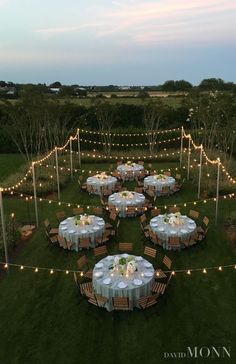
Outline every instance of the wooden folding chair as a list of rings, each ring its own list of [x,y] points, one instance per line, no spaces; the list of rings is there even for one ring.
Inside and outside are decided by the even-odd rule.
[[[79,208],[77,207],[78,208],[73,208],[73,215],[77,215],[85,213],[84,212],[84,208],[80,207]]]
[[[49,221],[47,217],[44,221],[44,226],[50,236],[54,235],[58,235],[58,228],[51,228],[50,222]]]
[[[133,244],[131,243],[119,243],[119,250],[125,252],[132,252],[133,250]]]
[[[171,176],[171,172],[169,171],[164,171],[163,175],[164,174],[166,176]]]
[[[128,206],[130,207],[127,207],[126,211],[125,215],[126,213],[126,217],[135,217],[136,215],[136,211],[135,207]]]
[[[151,216],[153,217],[157,216],[161,214],[161,209],[157,208],[153,208],[151,211]]]
[[[91,279],[92,279],[93,269],[90,269],[88,262],[88,260],[86,256],[84,255],[77,260],[78,269],[83,271],[84,278],[85,277]],[[85,267],[85,271],[84,269]]]
[[[139,298],[138,303],[140,309],[144,310],[156,304],[159,296],[159,293],[155,293],[155,294],[144,296]]]
[[[86,295],[86,292],[91,292],[92,294],[93,289],[92,282],[85,282],[87,283],[83,283],[79,284],[80,291],[81,295]]]
[[[191,210],[189,211],[188,216],[194,219],[195,220],[197,220],[199,217],[199,212],[194,210],[189,209]]]
[[[53,246],[58,246],[59,242],[58,241],[58,235],[56,235],[50,236],[46,230],[45,228],[45,232],[48,239]]]
[[[197,231],[199,235],[202,235],[202,237],[205,237],[208,230],[209,221],[208,217],[205,216],[202,221],[202,222],[201,226],[199,226],[197,227]]]
[[[59,235],[58,234],[58,238],[59,246],[63,248],[64,249],[68,249],[66,239],[63,237]]]
[[[82,237],[80,238],[79,239],[79,248],[81,249],[85,248],[83,249],[89,249],[90,247],[90,238]]]
[[[104,245],[93,249],[94,255],[95,258],[100,257],[102,255],[108,254],[107,253],[107,249],[106,245]]]
[[[107,229],[109,230],[105,230],[104,234],[100,237],[97,237],[96,239],[96,243],[97,245],[101,245],[105,244],[109,241],[111,234],[111,229]]]
[[[162,261],[165,266],[170,270],[172,266],[172,260],[166,255],[164,256]]]
[[[64,220],[66,217],[65,211],[58,211],[60,212],[56,212],[56,216],[59,222]]]
[[[108,299],[108,298],[98,294],[92,293],[88,291],[86,291],[85,294],[88,299],[88,301],[89,303],[101,308],[104,308],[106,303],[107,303]]]
[[[128,297],[114,297],[112,298],[113,306],[114,310],[128,311],[133,309],[132,308]]]
[[[170,194],[170,187],[168,186],[164,186],[160,192],[160,196],[162,197],[171,195]]]
[[[174,207],[169,207],[169,213],[173,213],[180,212],[180,208],[178,207],[176,207],[172,206]]]
[[[138,164],[143,166],[144,165],[144,161],[138,161]]]
[[[150,247],[148,247],[146,246],[144,250],[144,255],[146,255],[152,258],[156,258],[156,253],[157,253],[156,249],[154,249]]]
[[[177,236],[170,236],[168,240],[168,245],[171,249],[175,250],[179,250],[180,248],[180,238]]]
[[[98,215],[102,215],[103,213],[103,209],[99,207],[93,207],[92,210],[94,214]]]

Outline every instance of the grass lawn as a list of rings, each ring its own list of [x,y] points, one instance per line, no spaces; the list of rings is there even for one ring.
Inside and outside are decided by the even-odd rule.
[[[144,312],[135,309],[132,313],[113,313],[91,306],[79,295],[72,276],[59,273],[51,275],[47,272],[34,273],[33,271],[11,268],[9,275],[0,274],[0,364],[81,364],[94,363],[101,364],[138,363],[162,364],[175,362],[200,364],[209,363],[229,363],[229,359],[170,359],[164,359],[164,352],[175,352],[186,351],[187,346],[231,346],[231,360],[235,359],[235,302],[236,270],[230,268],[220,272],[216,270],[209,271],[206,275],[199,271],[189,276],[185,273],[176,274],[172,280],[167,292],[156,306]],[[210,228],[206,240],[197,246],[178,252],[168,252],[158,248],[157,258],[152,263],[158,268],[165,253],[171,258],[175,269],[194,268],[235,263],[235,247],[226,240],[223,224],[232,211],[236,211],[235,200],[220,200],[219,223],[215,228],[214,223],[215,206],[213,201],[195,206],[202,216],[207,215],[210,219]],[[29,241],[25,245],[12,259],[14,263],[52,268],[77,269],[76,261],[83,253],[67,251],[51,246],[45,237],[42,225],[43,218],[48,217],[55,227],[57,223],[55,211],[65,210],[69,217],[72,213],[72,207],[41,202],[39,206],[40,226]],[[108,246],[109,254],[118,253],[118,242],[132,242],[135,247],[134,254],[142,254],[145,241],[141,233],[138,218],[121,219],[118,235]],[[34,217],[34,203],[14,198],[3,198],[6,217],[14,210],[17,221],[26,221]],[[80,191],[76,177],[62,192],[61,200],[78,204],[99,205],[99,198]],[[183,191],[170,197],[156,200],[155,205],[175,204],[196,200],[197,191],[196,182],[185,182]],[[0,156],[1,178],[8,177],[9,171],[4,166],[4,158]],[[177,166],[174,162],[153,165],[159,169]],[[85,164],[84,169],[97,169],[97,164]],[[181,208],[181,213],[187,213],[193,205]],[[91,250],[88,254],[90,263],[95,264]],[[125,184],[130,190],[135,186],[134,181]],[[105,170],[109,165],[103,164]]]
[[[20,154],[0,154],[0,182],[2,181],[12,174],[16,173],[19,169],[25,162],[25,161],[24,157]]]

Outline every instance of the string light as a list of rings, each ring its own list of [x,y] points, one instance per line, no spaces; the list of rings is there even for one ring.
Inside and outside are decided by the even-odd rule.
[[[182,129],[180,128],[175,128],[173,129],[163,130],[146,132],[140,133],[109,133],[110,136],[134,137],[139,136],[145,136],[152,135],[163,134],[173,132],[178,132]],[[107,136],[109,134],[103,132],[86,130],[84,129],[80,129],[80,132],[88,134],[99,135],[103,135]]]
[[[24,265],[24,266],[19,264],[11,263],[0,262],[0,264],[4,266],[4,268],[15,267],[17,267],[21,269],[19,270],[28,269],[33,271],[36,273],[40,271],[38,270],[43,270],[49,272],[50,275],[55,273],[56,272],[62,272],[69,276],[70,271],[72,273],[79,273],[82,278],[84,276],[84,272],[81,270],[72,270],[55,268],[37,267]],[[185,274],[190,275],[194,272],[202,272],[203,274],[207,274],[207,271],[212,270],[219,271],[223,272],[223,267],[224,269],[231,268],[236,269],[236,265],[235,263],[233,264],[216,266],[212,266],[203,268],[192,268],[172,270],[163,270],[164,273],[170,273],[171,275],[175,275],[179,273],[187,273]],[[156,276],[158,277],[160,276],[159,272],[156,272]]]
[[[146,143],[109,143],[98,141],[89,140],[80,138],[80,141],[91,144],[101,145],[105,146],[106,145],[110,146],[125,147],[135,147],[150,146],[150,144],[155,145],[156,145],[178,141],[182,138],[178,137],[177,138],[173,138],[169,139],[156,141],[152,143],[144,142]]]

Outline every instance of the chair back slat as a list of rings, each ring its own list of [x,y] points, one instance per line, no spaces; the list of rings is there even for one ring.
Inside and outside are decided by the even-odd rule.
[[[107,247],[104,245],[93,249],[94,253],[94,256],[97,257],[101,255],[107,254]]]
[[[119,250],[122,251],[132,252],[133,250],[133,244],[131,243],[119,243]]]
[[[165,255],[162,262],[163,262],[164,265],[169,269],[171,269],[172,264],[172,260],[167,256]]]
[[[153,258],[157,257],[156,256],[156,252],[157,253],[156,249],[154,249],[150,247],[148,247],[146,246],[144,250],[144,254]]]
[[[198,219],[199,217],[199,212],[194,210],[190,210],[189,212],[189,216],[195,219]]]

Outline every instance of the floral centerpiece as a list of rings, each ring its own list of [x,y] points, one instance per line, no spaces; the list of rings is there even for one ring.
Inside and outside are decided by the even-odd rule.
[[[181,216],[180,212],[177,212],[173,214],[165,214],[164,218],[164,222],[170,224],[172,226],[177,226],[182,225],[184,224],[184,220],[181,217]]]
[[[160,181],[164,181],[169,177],[163,174],[157,174],[159,175],[154,175],[153,178]]]
[[[125,164],[125,167],[128,169],[132,167],[136,166],[136,163],[135,163],[131,161],[127,161]]]
[[[109,177],[108,176],[105,172],[103,172],[94,176],[96,177],[96,178],[100,180],[105,180]]]
[[[74,217],[74,221],[75,225],[88,225],[92,224],[93,221],[91,217],[85,214],[83,215],[77,215]]]
[[[133,274],[137,269],[137,264],[133,256],[129,255],[126,257],[122,257],[116,256],[113,263],[112,270],[115,273],[119,273],[117,274],[124,275]]]
[[[123,191],[119,193],[120,197],[127,199],[133,199],[134,197],[134,193],[129,191]]]

